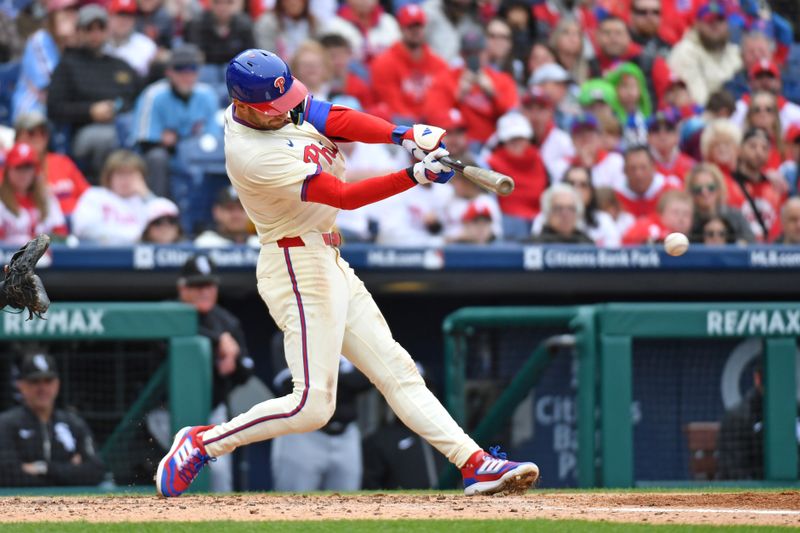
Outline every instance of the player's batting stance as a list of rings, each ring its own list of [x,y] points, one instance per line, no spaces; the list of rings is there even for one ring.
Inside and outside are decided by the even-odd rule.
[[[367,114],[314,99],[281,59],[270,52],[252,49],[241,53],[229,63],[225,77],[233,104],[226,110],[224,131],[227,173],[238,192],[245,210],[256,226],[262,247],[257,268],[258,289],[278,327],[284,332],[286,360],[293,377],[293,393],[258,404],[245,413],[217,426],[189,426],[179,431],[168,454],[160,462],[156,476],[157,493],[165,497],[178,496],[186,490],[206,463],[241,446],[289,433],[311,431],[324,426],[334,411],[340,352],[355,364],[378,388],[402,421],[445,455],[462,472],[466,495],[525,491],[538,479],[537,465],[507,461],[502,453],[487,454],[460,428],[424,384],[410,355],[393,339],[387,323],[361,280],[339,254],[339,234],[330,233],[339,209],[355,209],[402,192],[418,184],[448,182],[454,172],[436,160],[448,154],[441,141],[446,131],[432,126],[416,125],[412,128],[396,126]],[[335,141],[401,144],[421,161],[406,169],[354,183],[345,183],[345,161]]]

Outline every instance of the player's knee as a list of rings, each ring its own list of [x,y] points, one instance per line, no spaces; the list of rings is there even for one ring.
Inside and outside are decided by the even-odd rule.
[[[335,390],[332,394],[327,391],[315,390],[309,390],[306,403],[298,414],[295,421],[297,431],[313,431],[325,426],[333,415],[335,408]]]

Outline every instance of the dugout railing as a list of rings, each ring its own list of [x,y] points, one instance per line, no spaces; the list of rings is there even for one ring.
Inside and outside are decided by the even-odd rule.
[[[149,303],[54,303],[42,319],[26,320],[26,315],[6,312],[0,314],[0,341],[8,348],[14,343],[35,343],[54,347],[76,341],[82,348],[118,341],[123,348],[80,362],[80,371],[84,377],[79,384],[67,383],[66,368],[59,368],[62,375],[62,395],[67,387],[100,387],[116,389],[131,386],[123,370],[95,372],[96,367],[109,365],[116,369],[136,368],[137,360],[127,361],[125,367],[115,363],[142,353],[124,350],[125,343],[158,342],[165,346],[165,355],[153,367],[153,371],[136,383],[134,391],[116,395],[124,404],[124,414],[113,419],[114,429],[102,440],[97,442],[99,452],[107,463],[124,460],[114,455],[114,450],[128,445],[126,438],[132,428],[141,427],[147,410],[166,402],[171,432],[207,420],[211,405],[211,349],[209,339],[198,335],[197,312],[190,306],[175,302]],[[208,489],[208,480],[206,474],[197,480],[200,490]],[[1,352],[7,363],[17,355],[12,350],[6,349]],[[0,489],[3,493],[29,491],[33,489]],[[71,356],[71,367],[75,367],[82,354]],[[97,383],[97,379],[107,379],[113,383]],[[70,368],[70,376],[75,376],[76,368]]]
[[[474,351],[468,344],[483,330],[501,331],[506,328],[555,326],[574,335],[576,431],[577,487],[630,487],[640,483],[635,471],[635,461],[643,463],[659,459],[650,448],[658,448],[657,438],[668,441],[671,448],[685,448],[678,436],[680,416],[665,416],[663,420],[640,425],[640,433],[652,432],[655,423],[671,430],[649,440],[643,434],[634,445],[634,426],[641,414],[633,414],[639,409],[669,412],[682,400],[667,396],[660,405],[657,389],[680,379],[678,372],[659,370],[677,365],[679,360],[703,360],[711,343],[732,342],[743,338],[758,339],[763,345],[764,404],[763,423],[764,483],[795,485],[798,479],[796,424],[797,393],[796,372],[797,339],[800,335],[800,305],[781,303],[700,303],[696,304],[611,304],[571,307],[464,308],[448,316],[443,325],[445,340],[445,404],[455,419],[472,431],[498,427],[498,421],[487,419],[500,416],[506,422],[514,406],[507,402],[525,397],[525,391],[513,389],[535,387],[545,368],[553,359],[545,356],[544,341],[529,344],[527,360],[517,362],[517,375],[507,381],[506,388],[478,423],[467,424],[466,369]],[[648,399],[650,406],[637,406],[633,399],[635,362],[640,396]],[[700,387],[688,378],[682,395],[691,397]],[[476,431],[479,443],[486,446],[492,432]],[[716,368],[704,376],[706,386],[717,378]],[[688,366],[686,372],[692,372],[701,366]],[[640,484],[659,484],[658,478]],[[657,342],[659,350],[653,351],[652,342]],[[687,450],[681,449],[683,461]]]

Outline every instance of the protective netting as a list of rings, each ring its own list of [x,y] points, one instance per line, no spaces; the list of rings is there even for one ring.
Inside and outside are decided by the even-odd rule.
[[[55,406],[76,415],[86,422],[94,438],[94,449],[104,463],[107,474],[104,479],[120,485],[151,484],[157,462],[163,451],[150,435],[147,414],[166,403],[166,342],[121,341],[105,342],[70,341],[34,345],[5,343],[0,353],[0,377],[4,385],[0,388],[0,408],[4,411],[26,403],[17,386],[23,353],[44,353],[53,357],[60,380],[60,387]],[[53,441],[38,436],[45,434],[23,416],[24,424],[11,425],[17,434],[11,435],[20,463],[31,458],[29,447],[42,447],[55,460],[56,450],[70,447],[70,434],[78,440],[80,432],[72,428],[66,432],[55,423],[49,434]],[[11,479],[6,485],[84,484],[62,479],[56,480],[43,473],[40,482]],[[9,468],[20,470],[20,465],[3,465]]]
[[[577,486],[576,394],[577,390],[576,372],[577,366],[572,348],[555,348],[537,386],[517,408],[499,432],[480,444],[500,444],[509,451],[509,457],[515,460],[535,460],[543,473],[539,486],[544,487]],[[570,333],[568,328],[546,327],[490,328],[475,326],[469,334],[460,338],[459,345],[466,357],[466,382],[465,386],[467,430],[472,431],[484,417],[491,406],[509,385],[525,363],[543,341],[554,336]]]

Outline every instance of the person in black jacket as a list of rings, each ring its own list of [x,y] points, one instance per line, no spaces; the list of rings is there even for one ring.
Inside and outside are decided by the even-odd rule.
[[[558,183],[548,188],[542,195],[541,202],[542,212],[545,222],[540,233],[533,236],[530,242],[545,244],[594,244],[593,240],[580,229],[579,224],[583,217],[584,206],[580,197],[573,187],[562,183]]]
[[[243,330],[238,318],[218,304],[219,282],[215,264],[207,255],[198,254],[189,258],[184,265],[177,283],[177,288],[180,301],[193,306],[197,310],[199,323],[198,333],[210,339],[214,358],[212,389],[212,411],[208,423],[218,423],[228,419],[231,414],[227,406],[228,397],[233,388],[246,382],[252,376],[253,362],[249,355]],[[217,492],[230,492],[233,487],[232,471],[233,467],[231,455],[218,459],[212,471],[212,491]]]
[[[51,356],[40,353],[26,354],[22,362],[17,386],[22,398],[22,405],[14,407],[0,414],[0,486],[8,487],[65,485],[82,486],[97,485],[105,478],[105,467],[95,451],[91,432],[85,421],[75,413],[55,408],[55,401],[59,391],[60,384],[54,360]]]
[[[79,47],[67,50],[53,73],[48,93],[48,116],[58,127],[68,127],[72,135],[72,148],[74,157],[86,166],[87,176],[92,183],[96,184],[101,169],[109,153],[120,146],[115,121],[118,114],[131,110],[141,84],[135,71],[124,61],[106,54],[103,49],[108,37],[106,10],[98,5],[90,4],[79,9],[78,28]]]
[[[206,63],[212,65],[225,65],[237,54],[247,49],[255,47],[252,24],[249,18],[244,14],[237,11],[237,0],[211,0],[210,9],[196,17],[187,24],[184,34],[186,41],[197,45],[204,53]]]

